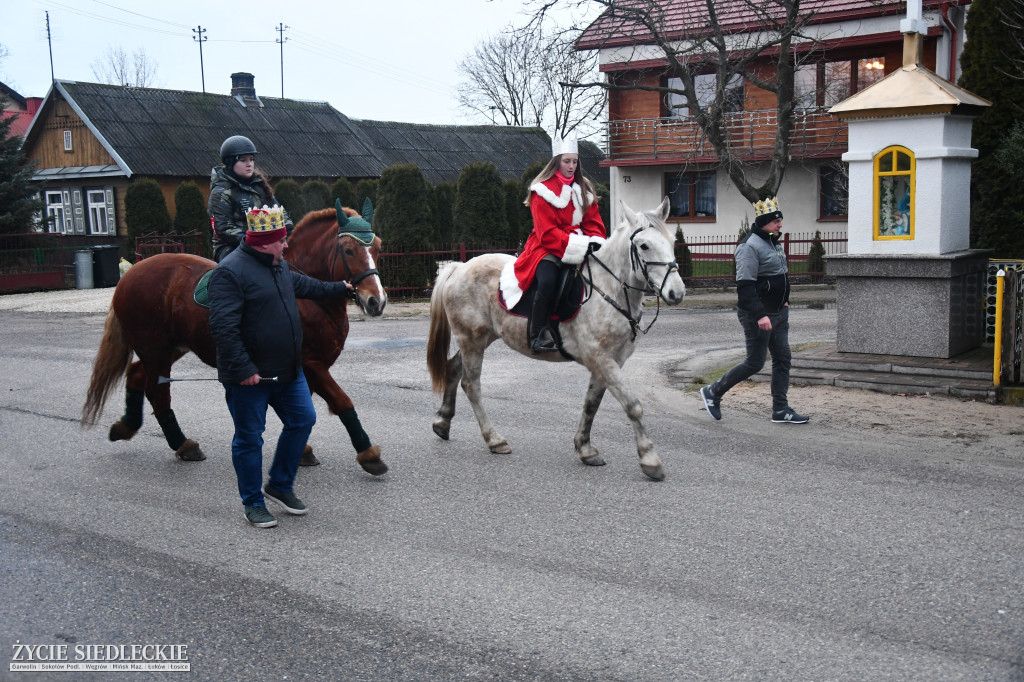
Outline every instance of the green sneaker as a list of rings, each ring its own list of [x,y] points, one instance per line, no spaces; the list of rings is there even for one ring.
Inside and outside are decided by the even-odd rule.
[[[244,514],[248,522],[255,527],[260,528],[267,528],[276,526],[278,523],[275,518],[264,505],[246,505],[244,508]]]
[[[280,505],[289,513],[295,515],[305,515],[308,511],[308,507],[298,498],[292,493],[284,493],[268,483],[263,486],[263,493],[266,498]]]

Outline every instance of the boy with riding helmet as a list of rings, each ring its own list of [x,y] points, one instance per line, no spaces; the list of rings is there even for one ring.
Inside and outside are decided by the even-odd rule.
[[[214,260],[219,262],[239,244],[244,237],[247,229],[246,212],[253,208],[280,206],[268,181],[255,167],[256,148],[251,140],[244,136],[236,135],[227,138],[221,145],[220,156],[224,165],[215,167],[211,171],[211,189],[208,208],[213,230]],[[293,223],[285,211],[284,217],[287,233],[291,234]]]
[[[549,323],[562,265],[577,265],[582,263],[589,249],[595,250],[603,244],[607,233],[600,215],[593,186],[580,170],[577,140],[557,137],[553,138],[553,156],[531,184],[529,194],[524,203],[530,208],[534,227],[516,261],[502,272],[500,286],[507,308],[512,309],[536,280],[536,287],[531,301],[528,322],[528,342],[533,354],[558,351]]]

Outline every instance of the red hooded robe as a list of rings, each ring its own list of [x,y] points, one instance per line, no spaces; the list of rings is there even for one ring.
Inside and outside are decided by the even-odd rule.
[[[596,197],[590,196],[590,204],[585,213],[582,209],[582,191],[579,184],[565,185],[556,176],[531,186],[531,212],[533,220],[533,228],[519,257],[502,270],[500,286],[507,308],[512,309],[532,283],[538,265],[545,255],[550,254],[560,258],[564,263],[572,265],[582,263],[591,237],[606,238],[606,230],[599,213]]]

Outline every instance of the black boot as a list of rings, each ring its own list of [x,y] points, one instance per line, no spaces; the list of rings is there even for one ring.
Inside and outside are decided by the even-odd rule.
[[[549,325],[550,311],[550,301],[538,291],[534,293],[528,324],[528,337],[532,354],[538,354],[552,352],[557,352],[558,348]]]

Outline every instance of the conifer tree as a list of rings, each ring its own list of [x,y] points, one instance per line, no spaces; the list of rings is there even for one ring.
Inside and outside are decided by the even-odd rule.
[[[298,224],[306,212],[305,203],[300,185],[294,180],[289,178],[285,178],[278,182],[274,188],[274,195],[279,203],[284,207],[294,224]]]
[[[824,247],[821,238],[820,230],[816,230],[808,253],[807,266],[807,270],[811,275],[811,282],[818,283],[824,281],[824,276],[826,264]]]
[[[361,212],[361,207],[365,204],[365,199],[369,198],[375,207],[377,203],[376,198],[378,184],[378,180],[364,179],[359,182],[356,187],[356,194],[357,196],[355,209]]]
[[[22,138],[18,136],[10,137],[10,129],[14,119],[5,116],[0,118],[0,234],[8,234],[32,231],[34,221],[33,217],[36,212],[42,210],[42,204],[38,197],[38,190],[30,184],[35,168],[35,163],[29,163],[21,149]],[[6,103],[6,98],[0,97],[0,106]]]
[[[692,255],[687,243],[681,227],[677,227],[675,238],[674,253],[676,261],[679,267],[679,272],[680,276],[685,278],[693,276],[693,268]]]
[[[158,183],[151,178],[142,178],[131,183],[125,193],[125,221],[127,229],[127,244],[129,253],[135,253],[135,241],[137,237],[152,233],[163,235],[171,231],[173,226],[163,193]]]
[[[434,189],[434,204],[435,236],[434,241],[439,244],[450,244],[455,241],[453,233],[454,227],[454,208],[456,193],[456,187],[453,183],[443,182],[437,184]]]
[[[1009,138],[1015,122],[1024,121],[1024,112],[1020,105],[1024,98],[1024,73],[1007,73],[1024,60],[1018,33],[1007,19],[1012,12],[1013,0],[974,0],[967,15],[966,31],[969,37],[961,56],[962,75],[959,81],[960,86],[993,102],[973,123],[972,144],[979,150],[979,158],[972,164],[971,219],[971,247],[994,249],[993,258],[1024,258],[1024,230],[1019,229],[1024,219],[1024,195],[1021,191],[1022,176],[1006,171],[997,156],[1005,138]]]
[[[330,205],[334,206],[336,199],[340,199],[342,206],[354,209],[361,212],[361,205],[358,203],[356,193],[352,185],[346,178],[342,177],[337,179],[330,188]]]
[[[307,213],[320,210],[329,207],[333,207],[333,200],[330,187],[322,180],[314,179],[308,181],[302,185],[302,192],[304,212]],[[357,206],[352,208],[360,210]]]
[[[500,241],[507,241],[509,237],[505,206],[505,193],[502,180],[494,164],[490,162],[475,162],[464,167],[458,180],[454,213],[455,237],[460,241],[476,243]]]
[[[414,164],[397,164],[384,170],[377,185],[373,225],[374,231],[394,247],[409,251],[423,251],[428,244],[433,232],[433,219],[430,204],[431,200],[429,188],[419,169]],[[424,258],[405,258],[401,264],[401,272],[391,272],[394,285],[421,289],[431,286],[434,274],[434,263]]]
[[[211,225],[201,191],[195,182],[187,181],[180,184],[174,193],[175,214],[173,225],[174,231],[181,233],[199,232],[202,236],[202,255],[208,257],[212,255],[212,236]]]

